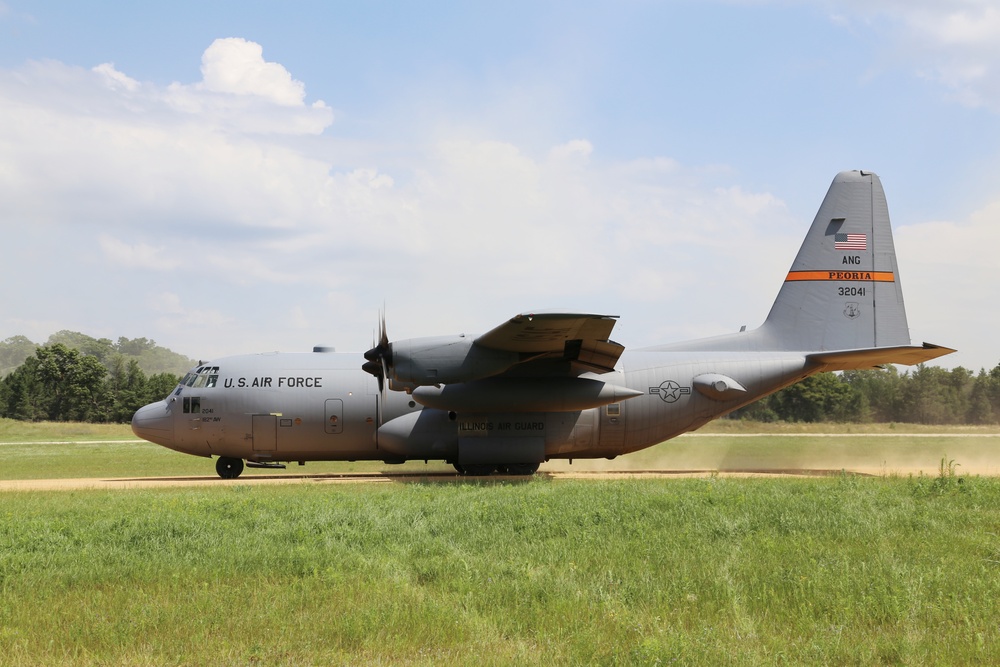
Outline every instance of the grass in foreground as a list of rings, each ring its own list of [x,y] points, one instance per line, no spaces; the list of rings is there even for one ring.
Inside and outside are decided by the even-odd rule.
[[[251,487],[117,492],[7,493],[0,508],[0,664],[190,664],[194,665],[405,664],[758,664],[995,663],[1000,651],[1000,482],[986,479],[960,480],[945,469],[939,477],[903,479],[718,479],[611,482],[545,482],[436,485]]]

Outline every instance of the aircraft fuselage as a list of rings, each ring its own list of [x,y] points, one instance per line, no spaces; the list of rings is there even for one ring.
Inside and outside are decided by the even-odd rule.
[[[333,353],[269,354],[231,357],[197,367],[165,400],[142,408],[133,419],[133,429],[143,438],[187,454],[245,459],[257,462],[336,460],[442,460],[461,463],[536,463],[553,458],[613,457],[653,445],[685,432],[804,376],[805,358],[800,354],[757,354],[750,358],[739,352],[717,353],[710,359],[690,352],[640,351],[623,354],[616,372],[590,375],[592,382],[632,391],[626,399],[584,409],[526,410],[516,396],[505,392],[492,397],[492,404],[513,409],[454,411],[424,407],[403,391],[380,392],[375,377],[361,370],[362,355]],[[717,377],[736,381],[743,390],[716,390]],[[528,378],[523,383],[545,386],[546,379]]]

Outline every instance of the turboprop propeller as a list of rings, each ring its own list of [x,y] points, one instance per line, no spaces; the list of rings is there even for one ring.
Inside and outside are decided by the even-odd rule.
[[[392,358],[392,345],[388,338],[384,313],[380,316],[379,342],[363,355],[367,362],[362,365],[362,369],[377,378],[380,393],[383,392]]]

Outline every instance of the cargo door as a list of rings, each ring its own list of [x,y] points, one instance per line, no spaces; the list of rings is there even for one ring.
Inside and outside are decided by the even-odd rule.
[[[625,430],[624,407],[623,403],[613,403],[604,406],[601,410],[601,416],[599,441],[602,449],[619,450],[624,447],[625,439]]]
[[[255,452],[267,452],[276,450],[277,433],[277,417],[273,415],[252,415],[252,428],[253,448]]]

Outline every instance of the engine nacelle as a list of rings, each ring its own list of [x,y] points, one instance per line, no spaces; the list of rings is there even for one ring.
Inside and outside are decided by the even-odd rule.
[[[456,383],[443,386],[424,386],[413,389],[412,398],[426,407],[459,412],[558,412],[578,411],[601,406],[643,395],[643,392],[607,383],[601,380],[578,377],[498,377],[463,383]]]
[[[463,335],[418,338],[393,341],[391,345],[391,360],[388,366],[391,386],[401,384],[405,386],[435,385],[444,383],[465,382],[498,374],[520,361],[518,353],[488,349],[474,344],[474,339]]]
[[[435,410],[420,410],[392,419],[378,428],[377,435],[377,444],[378,448],[402,459],[426,459],[430,458],[450,460],[456,459],[458,452],[458,425],[448,412]]]

